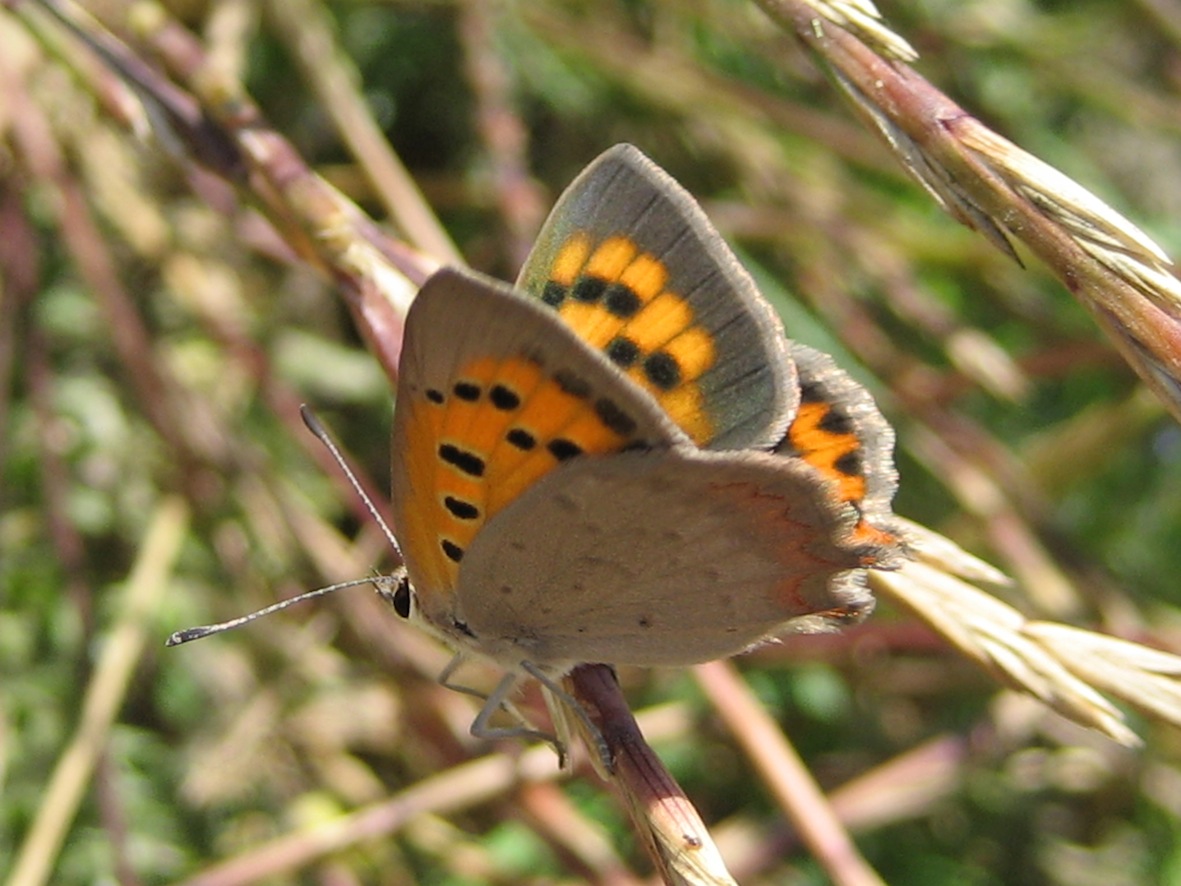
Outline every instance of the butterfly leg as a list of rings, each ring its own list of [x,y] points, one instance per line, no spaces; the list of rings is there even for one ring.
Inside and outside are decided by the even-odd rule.
[[[564,769],[566,762],[566,749],[562,742],[556,737],[523,725],[512,727],[494,727],[490,725],[491,718],[502,708],[513,714],[524,724],[525,720],[508,700],[508,696],[515,687],[518,675],[507,673],[488,696],[483,707],[473,722],[470,731],[473,736],[483,739],[514,738],[526,738],[544,741],[553,745],[559,757],[560,764]]]
[[[485,695],[469,687],[451,682],[451,678],[455,672],[466,660],[466,656],[460,653],[454,655],[438,677],[437,682],[445,688],[458,692],[475,696],[482,700],[487,699]]]
[[[491,696],[474,688],[451,681],[454,672],[468,659],[462,652],[454,656],[437,678],[437,682],[446,689],[474,697],[485,703],[489,702]],[[528,722],[524,716],[506,697],[501,700],[500,705],[507,713],[523,724]],[[486,720],[491,717],[493,713],[488,713]]]
[[[582,724],[586,735],[592,742],[601,764],[607,774],[614,770],[613,759],[605,738],[582,704],[559,684],[531,662],[523,661],[520,666],[531,676],[538,680],[545,691],[546,701],[559,732],[568,738],[569,730],[567,723],[566,712],[573,712]],[[554,702],[562,702],[560,706]]]
[[[508,698],[516,683],[516,674],[506,674],[488,696],[471,687],[454,682],[450,679],[467,658],[461,653],[454,656],[438,677],[438,683],[448,689],[478,698],[484,703],[470,729],[472,735],[479,739],[524,738],[541,740],[553,745],[558,755],[562,769],[566,764],[565,743],[557,737],[529,728],[525,717]],[[490,725],[491,718],[502,708],[521,725],[513,727],[494,727]]]

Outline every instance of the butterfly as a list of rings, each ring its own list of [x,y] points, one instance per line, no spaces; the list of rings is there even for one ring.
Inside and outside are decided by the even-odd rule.
[[[392,505],[407,578],[388,594],[397,612],[449,643],[459,653],[443,678],[469,656],[491,660],[506,672],[472,729],[480,735],[521,674],[535,675],[548,685],[581,662],[677,667],[733,655],[785,632],[860,619],[873,607],[864,573],[898,566],[906,547],[889,511],[897,480],[892,463],[893,433],[867,392],[824,354],[786,339],[779,319],[691,195],[634,146],[618,144],[593,161],[560,197],[513,287],[467,269],[443,268],[426,281],[407,312],[392,435]]]

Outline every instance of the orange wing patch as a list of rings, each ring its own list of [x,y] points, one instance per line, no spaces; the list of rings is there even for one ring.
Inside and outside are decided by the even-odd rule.
[[[606,397],[593,395],[587,383],[568,370],[550,371],[525,356],[501,360],[479,359],[459,369],[448,389],[428,388],[419,400],[397,406],[412,410],[408,426],[417,431],[409,442],[411,463],[423,465],[423,504],[408,516],[412,524],[403,531],[430,588],[456,587],[463,554],[484,524],[562,461],[584,454],[605,454],[620,451],[636,440],[637,422],[620,406]]]
[[[712,334],[696,321],[693,309],[680,294],[665,289],[670,274],[663,262],[653,255],[642,251],[633,240],[623,235],[610,236],[595,244],[587,234],[572,235],[558,250],[542,292],[542,300],[557,310],[564,321],[592,346],[603,351],[622,371],[652,394],[671,417],[696,443],[703,444],[712,438],[715,429],[697,380],[714,365],[717,354]]]
[[[788,437],[795,454],[807,462],[829,481],[837,500],[852,505],[861,515],[868,488],[863,446],[855,424],[850,416],[822,398],[819,389],[804,385],[801,391],[801,403],[796,416],[788,430]],[[896,535],[869,523],[861,516],[852,534],[852,540],[875,546],[894,546],[900,542]]]

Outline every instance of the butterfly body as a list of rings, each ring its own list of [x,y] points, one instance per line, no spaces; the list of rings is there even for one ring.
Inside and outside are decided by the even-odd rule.
[[[864,586],[864,569],[893,566],[902,547],[889,522],[891,432],[864,391],[823,356],[788,342],[776,317],[690,196],[635,149],[622,145],[601,156],[562,196],[514,288],[468,271],[445,269],[426,282],[407,317],[393,432],[393,497],[396,525],[414,595],[411,615],[465,654],[489,658],[512,672],[524,665],[557,675],[582,661],[645,665],[686,665],[734,654],[786,629],[860,617],[873,603]]]

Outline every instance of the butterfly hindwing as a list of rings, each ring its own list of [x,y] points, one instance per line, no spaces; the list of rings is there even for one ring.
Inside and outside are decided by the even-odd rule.
[[[604,454],[630,447],[669,446],[687,439],[645,392],[628,382],[608,360],[555,320],[549,309],[499,283],[467,271],[443,269],[426,282],[407,315],[393,429],[392,491],[395,518],[407,568],[427,620],[449,617],[459,570],[468,546],[498,512],[560,464],[583,454]]]
[[[779,320],[749,276],[688,192],[632,145],[618,145],[602,154],[562,193],[520,275],[518,286],[556,309],[564,321],[650,393],[697,444],[718,450],[771,446],[780,439],[795,404],[795,380]]]
[[[801,461],[759,452],[719,453],[684,447],[578,460],[547,476],[502,511],[472,543],[462,568],[459,594],[467,625],[483,645],[515,644],[523,658],[554,666],[585,661],[643,665],[683,665],[733,655],[784,629],[793,620],[817,615],[850,620],[866,612],[872,603],[856,572],[872,563],[873,552],[851,539],[855,516],[852,508],[832,507],[825,481]]]
[[[892,457],[895,439],[893,429],[881,414],[870,393],[837,365],[831,356],[796,342],[789,342],[791,353],[797,369],[801,394],[799,407],[783,440],[775,449],[776,453],[801,458],[825,477],[838,500],[855,508],[859,518],[854,535],[861,541],[882,546],[883,550],[898,546],[901,536],[892,526],[891,502],[897,487],[897,476]]]

